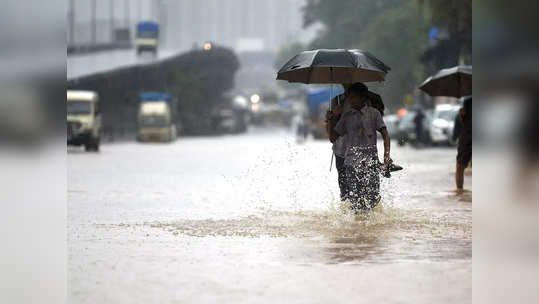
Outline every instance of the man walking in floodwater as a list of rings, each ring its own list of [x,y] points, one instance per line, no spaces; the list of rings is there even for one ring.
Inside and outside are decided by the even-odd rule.
[[[376,144],[377,140],[376,131],[381,132],[384,142],[384,164],[389,165],[392,161],[390,157],[390,139],[380,112],[369,104],[367,95],[368,89],[363,83],[356,83],[348,89],[347,101],[351,107],[343,112],[336,125],[334,120],[330,120],[330,138],[332,142],[343,135],[346,148],[344,164],[346,180],[346,198],[350,201],[352,208],[355,212],[373,209],[380,201],[380,169]]]

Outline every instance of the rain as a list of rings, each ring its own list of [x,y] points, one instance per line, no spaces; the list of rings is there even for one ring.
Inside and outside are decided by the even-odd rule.
[[[418,87],[431,74],[449,65],[472,64],[467,42],[460,38],[458,52],[442,47],[453,40],[450,24],[428,17],[439,8],[410,1],[366,1],[356,7],[376,6],[366,20],[351,21],[350,28],[333,25],[325,9],[357,5],[352,1],[155,1],[70,1],[68,7],[67,107],[68,293],[69,302],[214,303],[228,302],[345,303],[360,299],[367,303],[463,303],[471,301],[472,219],[471,166],[466,162],[463,187],[454,184],[458,141],[452,134],[465,96],[424,92]],[[365,169],[361,156],[351,161],[355,143],[365,145],[364,139],[340,134],[348,150],[342,155],[332,148],[327,126],[345,102],[353,104],[351,84],[360,82],[368,86],[368,105],[383,126],[377,139],[369,136],[374,158]],[[383,46],[382,38],[399,34],[417,45],[396,51]],[[340,159],[354,171],[347,171],[345,194],[339,189]],[[402,12],[384,32],[376,29],[376,24],[385,22],[381,15]],[[400,33],[397,24],[412,20],[412,28]],[[328,100],[340,94],[344,101],[334,104]],[[421,29],[436,28],[437,36]],[[349,36],[352,28],[358,29],[357,37]],[[416,60],[422,54],[429,54],[425,61]],[[353,117],[344,110],[341,119]],[[389,164],[397,172],[384,171]]]
[[[7,1],[3,5],[0,57],[0,192],[2,249],[0,253],[0,303],[514,303],[536,303],[538,167],[537,135],[537,55],[535,7],[498,1],[477,1],[465,0],[268,0],[101,0]],[[474,59],[477,73],[472,80]]]

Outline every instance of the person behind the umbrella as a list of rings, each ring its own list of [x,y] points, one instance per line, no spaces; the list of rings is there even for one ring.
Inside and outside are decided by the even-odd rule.
[[[341,200],[345,199],[347,189],[346,186],[346,179],[344,167],[344,160],[345,148],[344,137],[338,137],[336,140],[332,141],[332,149],[335,156],[335,162],[338,175],[338,182],[340,193]],[[331,107],[332,111],[327,111],[326,116],[326,130],[329,136],[330,133],[329,126],[331,126],[330,121],[333,120],[338,121],[339,117],[343,110],[346,110],[351,106],[347,103],[345,103],[348,88],[352,86],[352,84],[342,84],[344,91],[343,93],[335,97],[331,101]]]
[[[367,87],[363,84],[355,84],[348,89],[347,101],[352,106],[342,113],[340,119],[330,130],[330,138],[333,142],[340,136],[344,136],[346,145],[345,159],[344,163],[346,180],[347,192],[346,199],[349,200],[354,211],[367,210],[371,209],[379,203],[380,199],[380,169],[376,144],[377,140],[376,131],[381,132],[384,142],[384,164],[388,164],[392,162],[390,155],[390,139],[381,115],[379,111],[370,105],[367,96]]]

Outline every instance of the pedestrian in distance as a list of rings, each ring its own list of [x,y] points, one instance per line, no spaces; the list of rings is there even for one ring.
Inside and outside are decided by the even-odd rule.
[[[423,144],[424,142],[424,135],[423,125],[425,117],[423,110],[419,108],[417,111],[413,121],[414,121],[416,139],[415,141],[416,145]]]
[[[384,142],[384,165],[389,166],[392,161],[390,157],[390,138],[380,112],[375,108],[371,106],[368,97],[368,88],[363,84],[359,83],[353,85],[348,89],[346,102],[351,106],[340,114],[340,118],[336,124],[334,119],[329,121],[330,140],[334,142],[340,137],[344,137],[345,145],[344,167],[345,171],[345,199],[349,201],[353,210],[357,213],[363,210],[369,210],[375,207],[380,201],[380,165],[376,145],[377,139],[376,132],[380,132]]]
[[[456,187],[458,192],[462,192],[463,188],[464,178],[464,170],[467,168],[471,161],[472,155],[472,98],[470,97],[464,100],[463,105],[459,112],[458,116],[460,121],[460,133],[458,141],[457,153],[456,162],[456,170],[455,177]]]

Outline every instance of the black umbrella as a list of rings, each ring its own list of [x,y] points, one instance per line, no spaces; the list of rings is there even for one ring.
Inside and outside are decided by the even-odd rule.
[[[286,80],[290,82],[296,82],[309,84],[314,83],[320,84],[325,83],[351,83],[362,82],[383,81],[390,68],[381,61],[368,52],[360,50],[330,49],[320,49],[311,51],[304,51],[294,57],[290,60],[278,71],[277,80]]]
[[[320,50],[303,51],[291,59],[278,71],[277,80],[286,80],[289,82],[293,82],[309,84],[332,84],[337,83],[341,84],[348,83],[381,81],[385,81],[385,76],[390,69],[387,65],[368,52],[356,49],[351,50],[339,49],[318,49]],[[331,88],[329,102],[329,107],[331,111],[332,86]],[[333,161],[333,152],[332,154],[331,165]]]
[[[441,70],[434,75],[426,79],[419,87],[422,90],[431,96],[446,96],[459,98],[465,96],[472,95],[472,66],[458,66]]]

